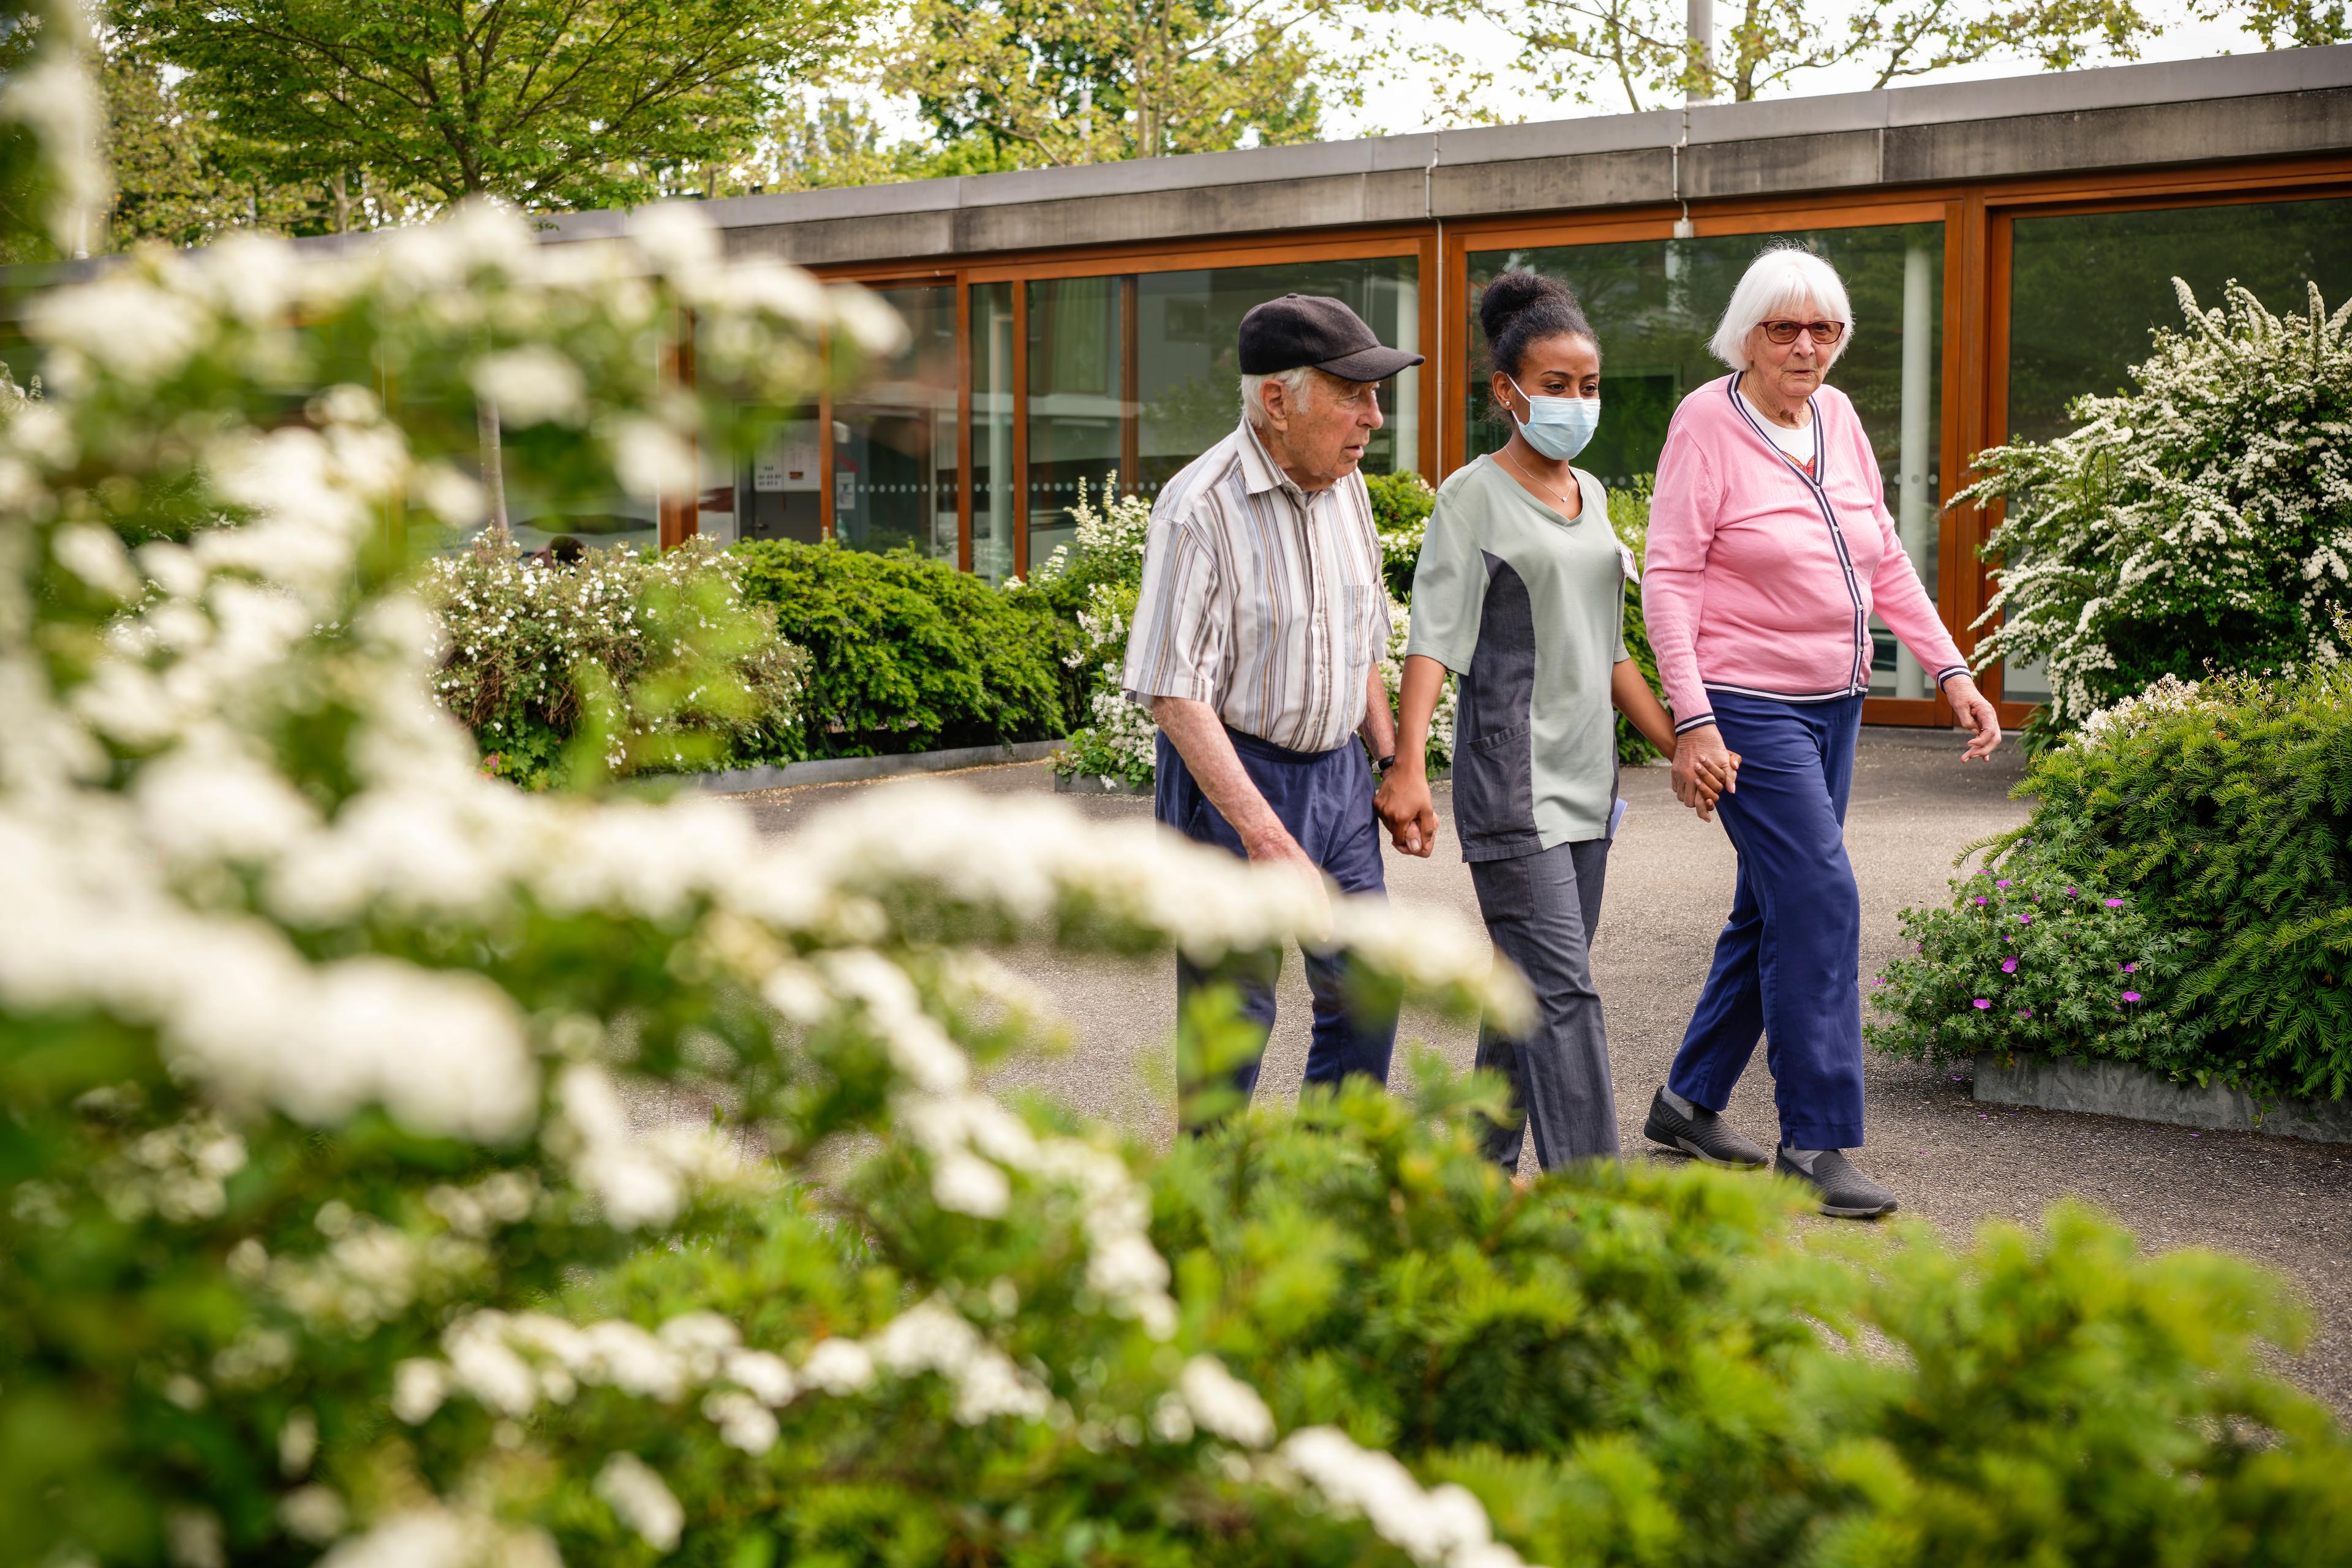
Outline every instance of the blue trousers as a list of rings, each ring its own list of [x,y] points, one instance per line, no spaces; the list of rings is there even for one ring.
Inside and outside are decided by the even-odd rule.
[[[1859,894],[1842,837],[1864,699],[1801,704],[1711,692],[1723,742],[1742,758],[1736,794],[1724,794],[1716,807],[1739,858],[1734,908],[1717,940],[1712,967],[1667,1081],[1672,1090],[1704,1109],[1720,1111],[1763,1035],[1785,1148],[1857,1148],[1864,1142],[1859,964]]]
[[[1275,814],[1307,855],[1347,894],[1385,894],[1372,775],[1360,747],[1352,742],[1321,754],[1295,752],[1231,730],[1227,731],[1243,766]],[[1345,952],[1304,953],[1306,974],[1314,998],[1312,1040],[1304,1075],[1306,1083],[1335,1085],[1349,1074],[1361,1074],[1385,1084],[1399,1023],[1393,1005],[1370,1013],[1356,1004],[1349,981],[1349,959]],[[1156,740],[1155,818],[1192,839],[1244,855],[1239,837],[1203,793],[1164,731]],[[1277,965],[1229,963],[1206,973],[1180,954],[1177,970],[1180,1010],[1197,988],[1211,982],[1234,985],[1243,1012],[1259,1030],[1259,1051],[1234,1073],[1234,1083],[1244,1097],[1255,1091],[1265,1038],[1276,1021]]]

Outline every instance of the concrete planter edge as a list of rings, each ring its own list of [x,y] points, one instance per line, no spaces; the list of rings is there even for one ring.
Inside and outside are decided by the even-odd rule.
[[[688,775],[696,787],[707,793],[733,794],[820,784],[845,783],[996,764],[1033,763],[1046,760],[1065,742],[1057,739],[881,756],[818,759],[780,766],[769,766]]]
[[[1978,1101],[2106,1115],[2185,1126],[2297,1137],[2317,1142],[2352,1143],[2352,1101],[2257,1099],[2242,1090],[2216,1084],[2178,1083],[2134,1065],[2116,1061],[2063,1059],[2021,1051],[1980,1053],[1976,1057],[1973,1096]]]

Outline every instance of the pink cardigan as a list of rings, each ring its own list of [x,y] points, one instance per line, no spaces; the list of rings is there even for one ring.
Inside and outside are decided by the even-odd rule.
[[[1940,681],[1967,668],[1898,540],[1871,445],[1847,396],[1826,385],[1812,399],[1816,483],[1782,457],[1737,388],[1738,376],[1727,376],[1689,393],[1674,416],[1660,462],[1648,535],[1643,590],[1643,616],[1678,732],[1712,721],[1711,690],[1795,702],[1828,701],[1868,691],[1872,649],[1867,626],[1874,612]]]

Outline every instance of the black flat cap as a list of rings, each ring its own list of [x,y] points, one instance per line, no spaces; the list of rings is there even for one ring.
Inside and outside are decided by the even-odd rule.
[[[1239,368],[1244,374],[1269,374],[1308,365],[1347,381],[1375,383],[1423,362],[1423,356],[1383,346],[1373,331],[1345,302],[1333,298],[1291,294],[1256,305],[1244,315],[1239,328]]]

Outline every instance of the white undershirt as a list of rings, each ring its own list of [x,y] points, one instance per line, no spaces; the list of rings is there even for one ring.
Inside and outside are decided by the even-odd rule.
[[[1760,419],[1759,423],[1778,447],[1800,464],[1809,464],[1813,460],[1815,436],[1810,419],[1802,427],[1790,428],[1769,419]]]

